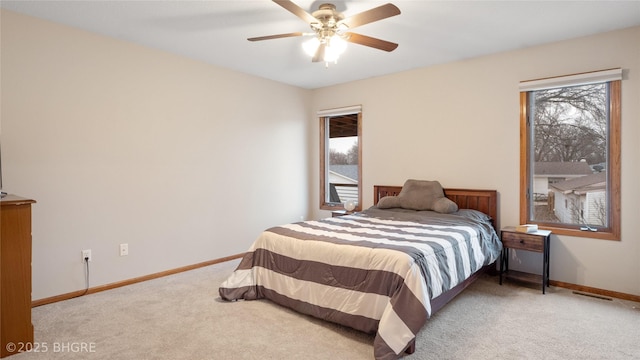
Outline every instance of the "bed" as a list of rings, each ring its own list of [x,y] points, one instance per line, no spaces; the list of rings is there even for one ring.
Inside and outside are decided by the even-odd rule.
[[[415,337],[429,317],[467,287],[499,257],[502,246],[495,230],[497,226],[497,192],[493,190],[440,189],[441,195],[455,211],[446,213],[397,207],[397,200],[412,201],[416,196],[407,197],[409,180],[402,186],[374,186],[374,206],[361,212],[314,221],[306,221],[274,227],[264,231],[243,257],[237,268],[219,288],[220,297],[225,300],[249,300],[265,298],[296,311],[376,335],[374,341],[374,357],[381,360],[396,359],[415,350]]]

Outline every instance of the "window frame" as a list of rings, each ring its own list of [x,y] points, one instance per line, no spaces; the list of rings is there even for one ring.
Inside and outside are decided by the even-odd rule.
[[[610,240],[620,240],[621,229],[620,224],[620,217],[621,213],[620,204],[621,194],[620,190],[621,154],[621,80],[601,81],[609,84],[609,105],[608,140],[607,184],[609,193],[608,226],[599,228],[597,232],[581,230],[579,225],[574,225],[540,222],[530,220],[530,207],[532,180],[531,171],[532,167],[530,155],[531,133],[532,126],[528,123],[529,113],[529,91],[520,91],[520,224],[529,223],[538,224],[539,228],[549,230],[556,234],[587,238]]]
[[[326,190],[328,175],[328,168],[326,162],[327,161],[328,147],[327,141],[328,137],[326,126],[326,119],[338,115],[328,113],[326,114],[319,115],[320,133],[320,209],[325,210],[330,210],[334,211],[339,210],[344,210],[344,203],[332,203],[326,201]],[[362,110],[357,110],[352,112],[347,112],[346,114],[357,114],[358,163],[358,186],[358,202],[354,211],[362,211]],[[340,113],[345,114],[345,112]]]

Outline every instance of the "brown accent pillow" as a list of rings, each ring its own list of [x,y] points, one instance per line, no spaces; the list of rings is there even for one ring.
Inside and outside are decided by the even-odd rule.
[[[394,208],[400,208],[401,206],[400,202],[397,196],[385,196],[378,200],[377,207],[381,209]]]
[[[402,208],[417,210],[434,210],[434,206],[436,201],[441,198],[445,198],[443,189],[438,181],[430,181],[409,179],[405,183],[401,191],[396,198],[398,198]]]

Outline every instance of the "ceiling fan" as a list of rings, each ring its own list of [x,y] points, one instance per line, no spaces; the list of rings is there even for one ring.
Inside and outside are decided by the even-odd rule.
[[[394,16],[399,15],[401,11],[394,5],[389,3],[345,18],[343,14],[337,11],[335,5],[329,3],[321,4],[317,10],[310,14],[294,3],[288,0],[272,0],[279,5],[308,23],[313,31],[309,33],[297,32],[248,38],[249,41],[259,41],[290,37],[315,35],[314,37],[303,44],[304,50],[311,56],[313,62],[334,62],[346,48],[346,43],[350,42],[390,52],[396,49],[398,44],[376,38],[354,33],[347,30],[370,23]]]

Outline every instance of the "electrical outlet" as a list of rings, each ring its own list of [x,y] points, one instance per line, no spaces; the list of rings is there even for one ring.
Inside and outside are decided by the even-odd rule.
[[[127,256],[129,254],[128,245],[129,244],[120,244],[120,256]]]
[[[85,260],[85,259],[89,259],[86,261],[92,261],[92,259],[91,250],[89,249],[87,250],[83,250],[81,251],[82,257],[82,261],[84,264]]]

